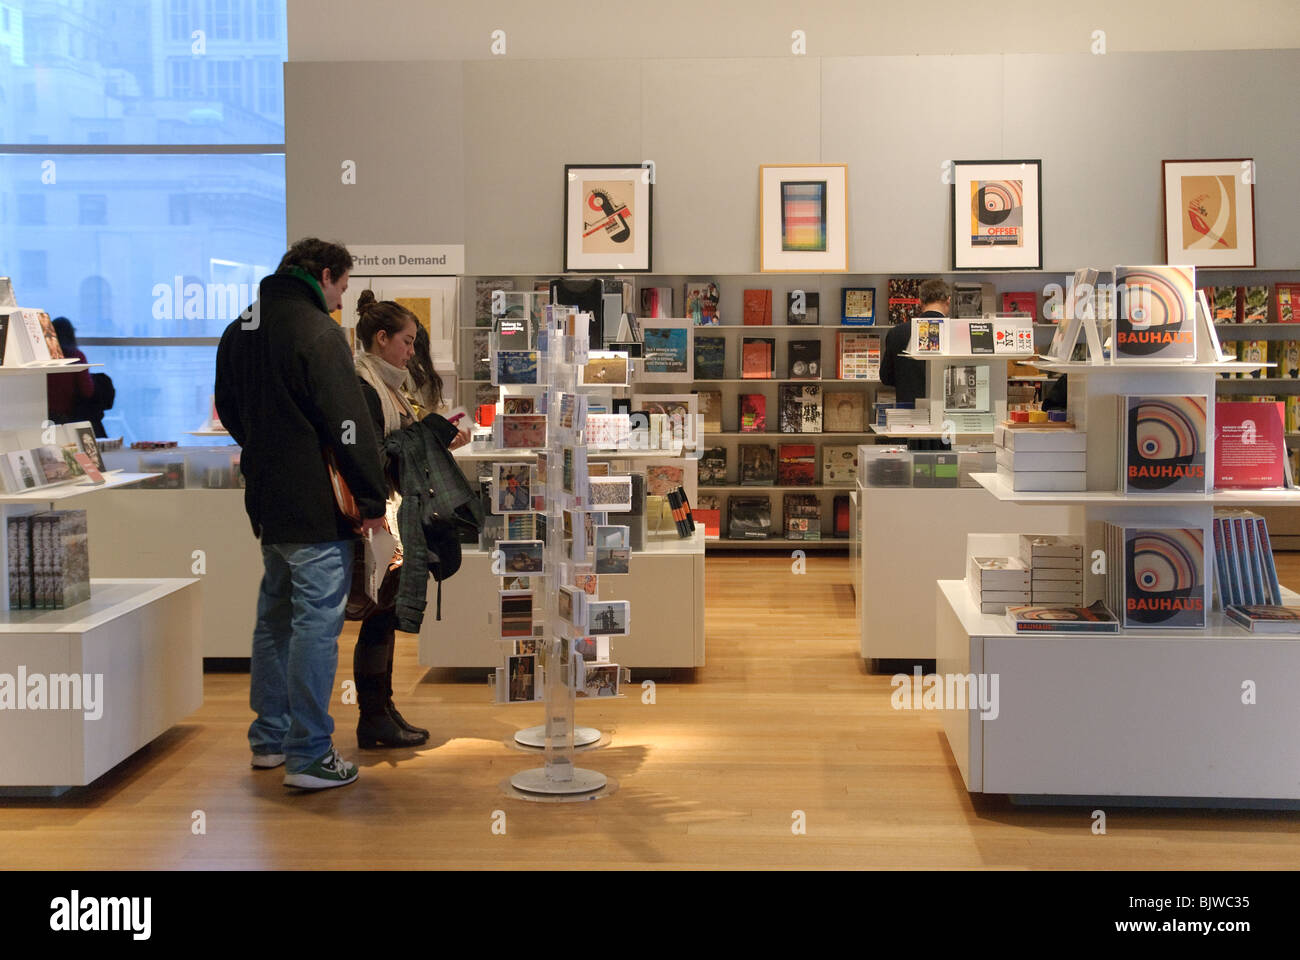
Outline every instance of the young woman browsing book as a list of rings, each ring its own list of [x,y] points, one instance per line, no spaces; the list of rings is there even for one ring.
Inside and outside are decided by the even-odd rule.
[[[378,432],[383,437],[406,428],[431,411],[415,409],[401,387],[408,381],[408,365],[415,353],[419,325],[415,315],[394,301],[377,301],[371,291],[365,289],[358,299],[358,336],[365,350],[356,360],[356,368]],[[395,609],[378,610],[362,621],[354,655],[354,674],[361,717],[357,729],[358,743],[362,748],[418,745],[427,741],[430,732],[408,723],[393,705],[391,683],[397,618]],[[441,380],[430,364],[423,373],[426,402],[435,407],[441,402]],[[390,476],[387,509],[390,533],[398,537],[397,511],[401,499]],[[470,439],[466,431],[459,431],[448,445],[449,450],[462,445]]]

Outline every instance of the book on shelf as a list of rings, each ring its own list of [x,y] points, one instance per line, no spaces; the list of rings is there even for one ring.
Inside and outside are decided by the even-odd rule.
[[[821,540],[821,507],[819,497],[815,494],[795,494],[784,494],[782,508],[785,537],[791,540]]]
[[[850,487],[855,485],[857,480],[857,445],[840,445],[824,444],[822,448],[822,481],[824,485]]]
[[[913,355],[937,355],[941,353],[944,336],[945,319],[937,318],[918,318],[911,323],[911,338],[906,351]]]
[[[1007,607],[1007,619],[1017,633],[1118,633],[1119,623],[1115,616],[1099,601],[1087,607],[1071,606],[1020,605]]]
[[[730,496],[727,503],[728,525],[728,538],[733,539],[768,539],[771,534],[771,502],[768,496],[756,497]]]
[[[724,380],[724,368],[726,349],[726,340],[722,337],[708,337],[700,336],[695,338],[694,347],[696,380]]]
[[[696,390],[701,427],[705,433],[723,433],[722,414],[722,392],[715,390]]]
[[[1213,298],[1207,297],[1212,306],[1215,323],[1233,323],[1241,321],[1244,296],[1244,287],[1236,286],[1214,286],[1213,291]]]
[[[1214,410],[1214,486],[1218,489],[1260,489],[1286,486],[1285,467],[1285,405],[1281,402],[1217,401]]]
[[[848,538],[850,534],[850,499],[848,494],[836,494],[833,499],[833,538]]]
[[[1002,293],[1002,313],[1015,314],[1029,317],[1034,322],[1038,322],[1037,297],[1035,291],[1012,291]]]
[[[1244,340],[1237,343],[1238,358],[1243,362],[1254,364],[1262,364],[1268,361],[1269,351],[1269,340]],[[1240,372],[1239,377],[1246,379],[1265,379],[1265,370],[1259,367],[1254,369]]]
[[[841,324],[849,326],[874,326],[876,321],[875,302],[875,288],[853,287],[843,287],[841,291]]]
[[[762,433],[767,431],[766,414],[766,397],[762,394],[755,393],[751,394],[742,394],[738,397],[739,415],[738,413],[739,431],[745,433]]]
[[[743,325],[750,326],[772,325],[772,291],[768,289],[744,289],[743,294]]]
[[[1290,323],[1300,322],[1300,283],[1280,282],[1275,285],[1275,305],[1277,322]]]
[[[10,602],[11,609],[64,609],[89,599],[90,593],[87,519],[85,510],[60,510],[9,517],[6,529]]]
[[[701,485],[725,485],[727,481],[727,447],[710,447],[703,451],[699,460],[697,482]]]
[[[786,313],[788,325],[816,325],[820,323],[819,312],[819,293],[815,291],[791,291],[786,293]]]
[[[780,443],[778,447],[778,469],[777,484],[781,486],[812,486],[816,484],[816,449],[813,444]]]
[[[774,375],[774,362],[775,340],[767,338],[753,338],[745,337],[742,342],[741,379],[772,379]]]
[[[1286,340],[1271,341],[1270,347],[1269,360],[1277,366],[1266,371],[1266,376],[1270,378],[1287,379],[1300,379],[1300,341]]]
[[[866,398],[861,391],[826,391],[824,395],[823,408],[823,432],[844,432],[861,433],[865,430],[864,419]]]
[[[1118,299],[1112,347],[1113,362],[1136,361],[1193,361],[1196,357],[1196,323],[1194,267],[1153,265],[1149,266],[1119,266],[1115,268],[1115,288]]]
[[[792,340],[787,343],[788,367],[788,376],[792,379],[820,380],[822,376],[821,355],[821,340]]]
[[[641,290],[641,318],[660,319],[670,318],[674,316],[672,307],[673,299],[672,287],[646,287]]]
[[[1104,528],[1104,540],[1107,557],[1107,606],[1114,610],[1124,628],[1204,628],[1211,600],[1206,568],[1206,531],[1199,527],[1181,527],[1157,525],[1131,526],[1107,522]]]
[[[1214,511],[1211,530],[1215,562],[1216,585],[1221,606],[1249,604],[1281,604],[1281,591],[1265,518],[1249,510],[1220,508]]]
[[[713,326],[720,325],[722,321],[719,311],[719,290],[717,284],[712,282],[686,282],[684,291],[685,317],[692,319],[697,326]]]
[[[1211,488],[1210,471],[1215,461],[1210,447],[1214,437],[1207,432],[1209,396],[1203,395],[1135,396],[1122,394],[1119,399],[1122,428],[1120,432],[1120,491],[1130,495],[1153,493],[1208,493]]]
[[[783,433],[822,433],[822,403],[820,386],[784,383],[779,386],[779,430]]]
[[[704,527],[706,539],[713,540],[719,539],[721,523],[721,498],[716,494],[699,494],[697,503],[693,511],[697,522]]]
[[[739,447],[740,469],[740,485],[774,485],[776,480],[776,464],[775,451],[771,445],[765,444],[741,443]]]
[[[893,278],[888,280],[888,299],[887,303],[889,324],[896,324],[909,321],[921,312],[919,293],[920,280],[916,278]]]
[[[837,355],[837,378],[843,380],[879,381],[882,337],[879,333],[870,333],[851,331],[841,331],[836,333]]]
[[[990,369],[988,365],[953,365],[944,367],[944,411],[985,412],[990,411]]]
[[[1300,635],[1300,609],[1270,604],[1229,605],[1225,610],[1227,618],[1252,633],[1280,635]]]
[[[1242,323],[1270,323],[1269,307],[1270,293],[1268,285],[1249,285],[1244,288],[1242,300]]]
[[[985,282],[967,282],[959,281],[952,284],[951,307],[950,317],[966,319],[977,318],[995,313],[993,284]]]

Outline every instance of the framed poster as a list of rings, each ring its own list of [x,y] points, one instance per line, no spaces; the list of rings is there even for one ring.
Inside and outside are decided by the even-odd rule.
[[[999,161],[953,161],[952,210],[953,270],[1042,269],[1041,160],[1004,160]]]
[[[565,166],[564,271],[607,271],[646,272],[651,269],[652,195],[651,170],[643,165],[622,164],[612,165],[583,164]]]
[[[1251,159],[1223,159],[1219,160],[1166,160],[1162,162],[1165,221],[1166,263],[1205,267],[1252,267],[1256,266],[1254,203],[1255,162]]]
[[[793,165],[760,165],[760,272],[847,272],[847,164],[797,164]]]

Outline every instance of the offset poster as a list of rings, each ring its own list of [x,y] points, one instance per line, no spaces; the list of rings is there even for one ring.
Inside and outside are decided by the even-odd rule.
[[[1024,238],[1023,233],[1024,221],[1023,180],[973,180],[971,184],[971,246],[999,246],[1022,247]]]
[[[951,236],[954,270],[998,269],[1042,269],[1042,214],[1041,159],[972,161],[951,160]]]

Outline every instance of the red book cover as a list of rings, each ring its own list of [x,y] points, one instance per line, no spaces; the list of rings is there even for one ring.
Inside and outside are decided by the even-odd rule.
[[[742,344],[742,352],[741,375],[742,379],[771,379],[773,374],[773,355],[774,341],[763,339],[752,339],[746,338]]]
[[[777,483],[781,486],[815,485],[816,462],[815,447],[811,444],[780,444],[778,452],[778,474]]]
[[[1030,317],[1033,321],[1037,322],[1036,294],[1032,291],[1020,291],[1018,292],[1005,292],[1002,297],[1002,307],[1004,313],[1022,314]]]
[[[1221,489],[1255,489],[1285,486],[1284,404],[1280,402],[1225,402],[1215,403],[1214,472],[1214,486]]]
[[[745,289],[743,295],[743,325],[772,325],[772,291],[768,289]]]
[[[740,413],[739,420],[741,432],[766,432],[766,417],[765,396],[761,394],[742,394],[739,399],[740,405]]]
[[[837,495],[834,499],[834,537],[849,537],[850,527],[850,504],[848,495]]]
[[[717,509],[702,509],[696,508],[693,512],[696,520],[704,526],[706,538],[711,539],[716,539],[720,537],[720,519],[721,511]]]
[[[1277,321],[1287,323],[1300,323],[1300,283],[1277,283],[1275,291]]]

